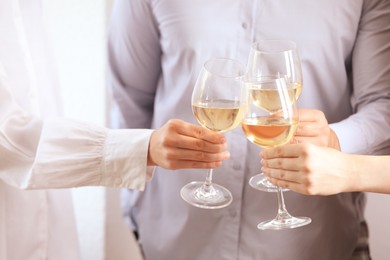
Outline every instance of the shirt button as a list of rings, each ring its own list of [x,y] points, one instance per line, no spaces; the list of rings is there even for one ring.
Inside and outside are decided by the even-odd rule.
[[[233,167],[233,169],[237,171],[240,170],[241,170],[241,165],[239,164],[234,164]]]
[[[245,22],[243,22],[241,26],[242,26],[243,29],[247,29],[248,28],[248,24]]]

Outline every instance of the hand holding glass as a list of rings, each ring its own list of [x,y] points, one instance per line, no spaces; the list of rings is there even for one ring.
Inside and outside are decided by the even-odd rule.
[[[233,129],[241,123],[243,112],[246,107],[247,94],[243,80],[245,69],[239,62],[231,59],[221,58],[215,58],[206,62],[202,68],[195,85],[192,96],[192,109],[195,117],[200,125],[213,131],[222,133]],[[212,183],[212,176],[213,170],[209,169],[205,182],[200,182],[194,181],[184,186],[181,190],[181,195],[184,200],[190,204],[197,207],[211,209],[215,209],[228,206],[232,201],[232,195],[230,191],[219,185]]]

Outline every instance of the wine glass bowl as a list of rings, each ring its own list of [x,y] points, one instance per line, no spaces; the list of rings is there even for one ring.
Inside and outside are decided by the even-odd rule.
[[[288,87],[287,83],[284,78],[258,77],[258,78],[247,80],[249,94],[248,111],[242,123],[243,130],[248,139],[254,143],[262,147],[272,147],[286,143],[291,139],[298,122],[298,113],[293,113],[293,106],[287,105],[285,100],[286,98],[290,104],[296,101],[292,89]]]
[[[296,92],[296,99],[297,101],[302,91],[303,81],[301,62],[297,46],[293,41],[287,40],[264,40],[253,43],[251,47],[247,67],[247,75],[251,77],[257,77],[272,76],[276,78],[282,77],[286,77],[287,82],[292,85],[292,87]]]
[[[245,72],[245,68],[242,64],[235,60],[226,58],[212,58],[205,63],[202,68],[194,87],[191,100],[193,113],[196,119],[201,126],[210,130],[221,133],[231,130],[238,126],[241,122],[246,107],[247,93],[243,79]],[[197,207],[209,209],[214,209],[226,207],[232,202],[232,195],[230,191],[223,186],[212,183],[212,169],[209,169],[205,182],[196,181],[189,183],[182,188],[180,193],[182,198],[188,203]]]

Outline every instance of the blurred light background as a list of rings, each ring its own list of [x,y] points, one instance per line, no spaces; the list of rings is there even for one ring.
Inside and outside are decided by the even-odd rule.
[[[65,117],[91,122],[105,127],[107,119],[108,103],[106,92],[106,50],[107,26],[112,0],[43,0],[44,9],[47,19],[48,30],[51,38],[58,69],[58,75],[62,92]],[[119,190],[97,187],[75,188],[72,192],[78,229],[82,260],[100,260],[104,259],[115,260],[131,260],[139,254],[138,248],[134,248],[133,238],[129,230],[122,220],[119,202]]]

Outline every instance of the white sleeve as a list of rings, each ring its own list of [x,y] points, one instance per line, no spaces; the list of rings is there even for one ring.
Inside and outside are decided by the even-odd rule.
[[[127,129],[113,130],[89,124],[63,119],[56,119],[42,120],[22,110],[14,101],[0,74],[0,179],[11,185],[22,189],[65,188],[83,186],[96,186],[119,187],[144,190],[147,174],[147,154],[151,130],[138,129],[134,130]]]

